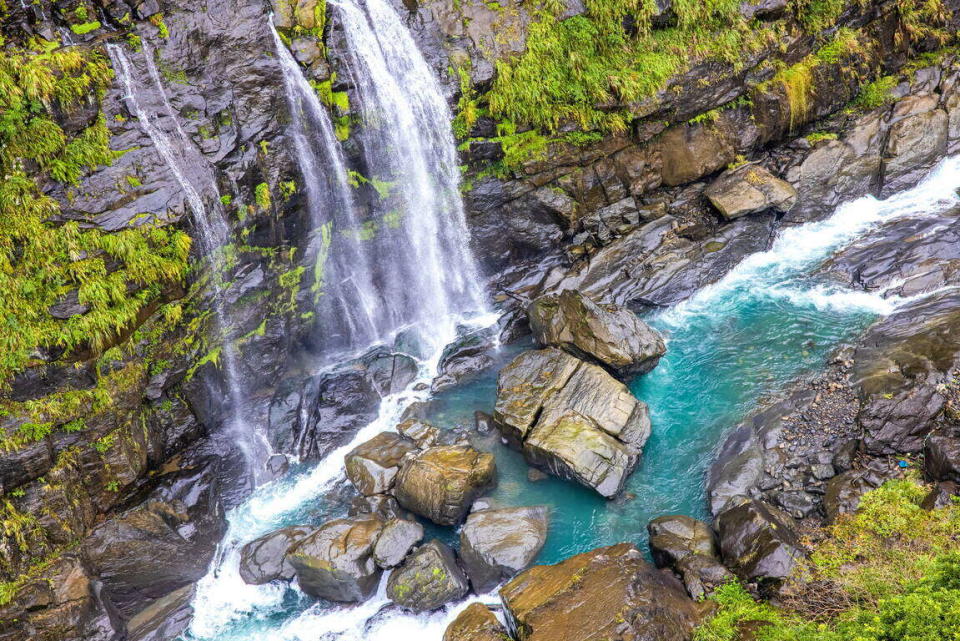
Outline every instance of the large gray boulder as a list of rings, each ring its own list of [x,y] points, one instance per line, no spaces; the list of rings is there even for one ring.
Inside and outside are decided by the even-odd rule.
[[[388,569],[400,564],[412,548],[421,541],[424,535],[424,529],[422,525],[414,521],[403,519],[392,519],[386,523],[376,543],[373,553],[375,562],[383,569]]]
[[[787,212],[796,204],[798,195],[796,189],[788,183],[774,176],[761,166],[747,165],[735,169],[726,171],[704,190],[704,194],[716,208],[726,219],[731,220],[750,214],[763,212],[771,209],[781,212]]]
[[[346,475],[361,494],[369,496],[388,492],[392,487],[402,461],[405,455],[417,449],[414,442],[392,432],[382,432],[370,440],[356,447],[345,456]]]
[[[501,432],[508,441],[522,450],[527,461],[562,478],[573,480],[592,488],[604,496],[611,497],[617,494],[634,468],[651,429],[647,407],[633,396],[626,387],[597,365],[585,362],[555,348],[523,352],[500,372],[494,417]]]
[[[544,346],[558,347],[578,357],[596,361],[620,376],[643,374],[653,369],[667,350],[663,337],[643,322],[631,310],[611,305],[600,305],[576,290],[566,290],[557,295],[547,295],[537,298],[528,305],[527,313],[535,341]]]
[[[440,525],[453,525],[459,523],[466,514],[474,500],[493,484],[497,472],[492,454],[482,453],[467,445],[448,445],[428,448],[407,459],[401,468],[395,483],[394,495],[401,506]]]
[[[287,558],[294,569],[301,589],[312,596],[339,602],[362,602],[374,593],[381,575],[381,568],[376,564],[373,555],[375,545],[384,525],[383,520],[374,515],[363,515],[358,517],[339,519],[326,523],[313,533],[305,538],[288,553]]]
[[[795,565],[805,555],[799,543],[793,519],[786,513],[762,501],[742,498],[737,503],[719,515],[715,523],[719,537],[722,557],[726,566],[730,568],[742,579],[746,581],[773,579],[784,579],[790,575]]]
[[[248,584],[259,585],[275,580],[293,580],[296,571],[286,558],[287,552],[315,529],[307,526],[290,526],[271,532],[248,543],[241,548],[241,557],[239,567],[240,577]]]
[[[531,564],[545,543],[548,525],[548,509],[544,506],[478,510],[469,515],[460,533],[460,557],[475,592],[479,594],[490,590],[503,580],[511,577]]]
[[[453,551],[441,542],[432,540],[415,551],[397,568],[390,575],[387,585],[387,595],[394,603],[417,612],[423,612],[437,609],[448,603],[463,598],[469,592],[469,584],[467,578],[457,564]]]

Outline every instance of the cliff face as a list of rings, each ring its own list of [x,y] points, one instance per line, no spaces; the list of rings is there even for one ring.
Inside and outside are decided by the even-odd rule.
[[[316,340],[307,245],[311,230],[288,130],[289,115],[268,23],[269,13],[329,108],[354,166],[362,154],[351,128],[359,98],[346,64],[342,28],[323,2],[235,0],[79,0],[49,5],[9,3],[2,16],[0,163],[5,177],[0,194],[3,305],[0,485],[0,638],[169,638],[186,622],[191,583],[202,575],[223,527],[222,501],[232,502],[246,490],[243,462],[222,428],[230,415],[268,426],[280,451],[318,457],[365,421],[408,363],[388,353],[372,355],[344,375],[303,376]],[[709,195],[716,181],[737,181],[737,167],[758,167],[794,188],[798,201],[785,223],[816,219],[845,198],[900,190],[960,144],[957,74],[951,49],[960,4],[947,0],[937,12],[913,2],[719,2],[711,12],[688,2],[490,2],[439,0],[402,5],[427,60],[447,82],[465,165],[464,191],[474,245],[500,307],[572,284],[603,300],[637,305],[670,304],[723,274],[742,256],[765,245],[777,216],[722,216]],[[207,218],[225,220],[225,247],[209,253],[196,202]],[[224,380],[224,340],[238,353],[232,384],[245,391],[238,399]],[[131,102],[131,86],[156,135],[174,143],[166,157]],[[132,86],[125,85],[106,44],[119,45]],[[361,204],[376,197],[375,184],[357,182]]]

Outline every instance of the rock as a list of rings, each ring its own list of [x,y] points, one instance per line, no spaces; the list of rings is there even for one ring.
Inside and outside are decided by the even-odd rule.
[[[490,454],[482,453],[466,445],[453,445],[428,448],[408,459],[401,468],[396,480],[394,493],[401,506],[440,525],[454,525],[464,517],[473,501],[494,483],[496,472],[494,457]]]
[[[544,641],[596,639],[646,639],[660,641],[687,641],[699,619],[698,609],[675,578],[654,568],[632,544],[622,543],[574,556],[552,566],[536,566],[521,573],[500,590],[510,629],[518,641]]]
[[[390,432],[382,432],[370,440],[356,447],[345,456],[346,475],[360,493],[367,496],[387,493],[392,487],[404,456],[417,449],[415,443],[396,433]]]
[[[721,513],[716,519],[722,557],[725,565],[730,568],[744,581],[788,578],[796,563],[803,555],[796,534],[793,518],[772,506],[759,500],[741,499],[740,503]]]
[[[930,479],[937,481],[951,481],[960,484],[960,437],[936,433],[927,437],[924,447],[924,471]]]
[[[293,580],[295,573],[294,568],[286,559],[287,552],[315,529],[307,526],[290,526],[275,531],[258,538],[244,545],[241,551],[239,570],[241,578],[248,584],[259,585],[275,580]]]
[[[410,385],[416,378],[418,374],[418,365],[414,358],[406,354],[393,352],[384,347],[380,347],[365,355],[359,359],[361,366],[365,368],[368,376],[377,392],[381,397],[400,392]]]
[[[476,510],[468,516],[460,534],[460,557],[474,590],[478,595],[487,592],[503,580],[510,578],[533,562],[545,543],[548,525],[548,510],[545,506]]]
[[[509,636],[506,629],[487,606],[476,602],[471,604],[460,613],[447,627],[443,637],[443,641],[505,641]]]
[[[482,435],[488,434],[494,427],[494,421],[492,416],[482,411],[478,410],[474,412],[475,431]]]
[[[907,96],[895,105],[891,117],[894,123],[890,128],[885,153],[883,171],[884,182],[881,194],[884,198],[915,184],[938,161],[946,154],[948,130],[948,114],[938,107],[938,96],[932,94]]]
[[[735,578],[733,574],[716,558],[706,556],[699,554],[691,554],[682,558],[676,563],[674,570],[680,575],[686,589],[691,598],[698,600]]]
[[[457,564],[452,550],[437,540],[433,540],[419,548],[406,559],[403,564],[391,573],[387,583],[387,596],[395,603],[416,612],[423,612],[437,609],[448,603],[463,598],[469,592],[469,584],[467,578]]]
[[[732,170],[726,171],[706,188],[704,194],[728,221],[750,214],[758,213],[772,209],[784,213],[790,210],[797,202],[797,191],[792,185],[774,176],[761,166],[748,165]]]
[[[557,295],[548,295],[537,298],[528,305],[527,310],[531,329],[537,342],[544,346],[559,347],[578,357],[596,361],[620,376],[643,374],[653,369],[667,350],[662,336],[640,320],[632,311],[616,306],[602,306],[577,291],[566,290]]]
[[[461,337],[443,350],[438,367],[438,374],[432,384],[432,391],[436,392],[457,384],[466,377],[488,367],[494,361],[488,352],[493,348],[492,333],[488,330],[484,330]]]
[[[536,482],[544,480],[549,477],[547,474],[535,467],[530,467],[527,471],[527,480],[530,482]]]
[[[186,631],[192,619],[193,613],[192,603],[195,593],[195,586],[191,584],[178,589],[171,593],[154,601],[146,608],[132,617],[126,623],[126,639],[130,641],[164,641],[177,638]]]
[[[287,559],[294,569],[300,588],[306,593],[316,597],[339,602],[360,602],[370,597],[377,588],[381,572],[373,557],[374,546],[384,526],[383,520],[374,515],[364,515],[330,521],[299,542],[287,555]]]
[[[749,20],[756,18],[763,20],[776,20],[780,18],[785,14],[788,4],[788,0],[746,0],[740,3],[740,13]]]
[[[269,479],[275,479],[285,475],[289,468],[289,462],[287,456],[283,454],[272,454],[267,460],[265,464],[265,470]]]
[[[356,516],[362,514],[373,514],[378,516],[385,521],[397,518],[402,519],[413,518],[406,510],[402,510],[394,497],[382,494],[369,496],[356,496],[351,500],[351,504],[348,512],[348,516]]]
[[[433,446],[439,441],[440,429],[426,422],[416,418],[409,418],[400,423],[396,428],[397,432],[402,436],[415,442],[417,447],[422,448]]]
[[[555,348],[523,352],[500,372],[494,418],[502,434],[513,445],[521,448],[527,461],[562,478],[579,482],[607,497],[616,496],[636,464],[640,452],[650,433],[650,421],[646,405],[636,400],[625,386],[600,367],[580,360]]]
[[[921,503],[922,508],[928,510],[938,509],[955,504],[957,497],[960,496],[960,484],[950,481],[944,481],[936,484],[934,486]]]
[[[402,519],[392,519],[386,523],[376,543],[373,553],[375,562],[383,569],[388,569],[400,564],[412,548],[423,539],[424,529],[422,525],[414,521]]]
[[[697,554],[718,559],[719,553],[714,534],[710,526],[703,522],[683,515],[666,515],[651,520],[647,527],[650,537],[649,545],[654,562],[660,567],[672,567],[681,559],[692,554]]]
[[[875,488],[865,479],[863,471],[851,470],[834,477],[827,482],[823,499],[823,506],[828,522],[835,522],[839,515],[854,512],[859,504],[860,497],[865,493]]]

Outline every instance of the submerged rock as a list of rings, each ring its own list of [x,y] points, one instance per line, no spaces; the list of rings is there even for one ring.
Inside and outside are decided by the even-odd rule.
[[[647,639],[659,641],[687,641],[699,619],[698,608],[675,578],[658,570],[643,559],[643,555],[632,544],[622,543],[574,556],[555,565],[534,567],[523,572],[502,588],[500,592],[508,617],[509,626],[519,641],[545,641],[595,639]]]
[[[287,558],[294,569],[301,589],[312,596],[339,602],[357,602],[366,600],[375,592],[382,571],[373,558],[374,547],[385,523],[374,514],[330,521],[302,540],[288,553]]]
[[[514,445],[521,448],[528,461],[562,478],[578,481],[607,497],[615,497],[636,465],[641,450],[651,432],[647,406],[636,399],[625,386],[600,367],[580,360],[555,348],[525,351],[500,372],[494,417],[503,435]]]
[[[398,565],[415,545],[421,541],[424,535],[424,529],[422,525],[414,521],[403,519],[392,519],[386,523],[377,540],[373,553],[375,562],[383,569],[388,569]]]
[[[241,556],[239,570],[241,578],[248,584],[259,585],[278,579],[285,580],[293,580],[296,571],[286,558],[287,552],[315,529],[307,526],[290,526],[271,532],[244,545],[240,552]]]
[[[396,480],[394,493],[401,506],[440,525],[454,525],[464,518],[472,503],[495,481],[496,469],[493,455],[482,453],[467,445],[433,446],[407,459],[401,468]]]
[[[774,176],[761,166],[748,165],[735,169],[726,171],[705,189],[704,194],[726,219],[731,220],[750,214],[763,212],[772,209],[781,212],[787,212],[796,204],[798,195],[796,189],[788,183]]]
[[[453,551],[441,542],[433,540],[419,548],[391,573],[387,585],[387,596],[397,604],[417,612],[430,611],[441,607],[447,603],[463,598],[469,592],[469,584],[465,575],[457,564]]]
[[[447,627],[443,637],[443,641],[505,641],[509,636],[506,629],[487,606],[481,603],[472,603],[459,614]]]
[[[716,526],[719,536],[723,561],[743,580],[750,581],[761,579],[783,579],[789,576],[795,565],[804,555],[798,540],[793,519],[782,511],[762,501],[741,498],[740,503],[722,512],[716,519]]]
[[[599,362],[620,376],[643,374],[653,369],[667,350],[662,336],[643,322],[632,312],[627,309],[611,305],[600,305],[577,291],[566,290],[557,295],[541,296],[530,303],[527,309],[531,330],[538,343],[545,346],[559,347],[579,357]]]
[[[345,456],[346,475],[361,494],[368,496],[388,492],[392,487],[401,462],[407,454],[416,450],[415,443],[393,432],[382,432],[370,440],[356,447]]]
[[[460,533],[460,556],[475,592],[479,594],[489,591],[501,581],[511,577],[532,563],[544,545],[547,535],[548,509],[544,506],[497,509],[485,509],[472,512],[467,519]]]

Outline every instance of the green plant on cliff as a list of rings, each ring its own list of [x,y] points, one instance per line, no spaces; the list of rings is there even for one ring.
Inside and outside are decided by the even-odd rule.
[[[960,502],[935,510],[923,510],[919,504],[928,489],[913,478],[892,481],[863,496],[856,514],[841,516],[814,550],[810,561],[798,570],[797,582],[786,589],[781,608],[757,601],[738,583],[727,584],[710,597],[718,609],[696,632],[694,641],[741,641],[748,638],[755,641],[957,641],[960,637]]]
[[[102,114],[77,133],[67,133],[53,115],[74,110],[81,102],[96,100],[113,76],[103,56],[91,50],[41,48],[34,50],[9,48],[0,54],[0,172],[5,177],[0,183],[0,288],[5,294],[0,300],[0,386],[9,385],[12,375],[39,361],[38,347],[67,357],[79,349],[101,350],[137,319],[143,309],[160,298],[165,285],[184,279],[191,239],[180,231],[146,225],[110,233],[78,221],[60,219],[60,206],[40,187],[53,181],[76,186],[86,170],[111,163],[118,154],[109,148],[106,122]],[[74,297],[78,310],[66,319],[53,317],[49,309]]]

